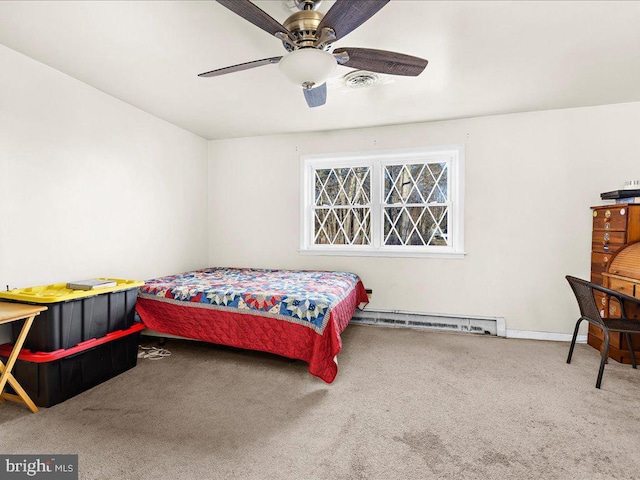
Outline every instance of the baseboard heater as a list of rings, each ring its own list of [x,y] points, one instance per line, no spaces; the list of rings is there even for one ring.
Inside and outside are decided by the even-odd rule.
[[[498,317],[456,316],[397,311],[373,310],[367,309],[363,310],[356,310],[351,322],[356,324],[424,329],[485,335],[504,336],[504,319]]]

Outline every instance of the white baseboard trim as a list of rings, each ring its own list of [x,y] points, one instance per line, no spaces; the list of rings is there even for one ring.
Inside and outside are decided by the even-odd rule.
[[[506,338],[530,339],[537,340],[557,341],[564,342],[571,342],[573,334],[552,332],[545,332],[514,329],[506,329]],[[577,337],[577,343],[587,343],[587,335],[579,335]]]
[[[570,342],[572,338],[572,334],[567,333],[547,332],[513,329],[507,329],[505,325],[505,321],[503,317],[494,317],[496,324],[496,336],[506,338],[527,339],[566,342]],[[158,332],[147,328],[141,331],[141,335],[187,340],[194,340],[189,338]],[[587,335],[582,335],[578,334],[577,343],[587,343]]]

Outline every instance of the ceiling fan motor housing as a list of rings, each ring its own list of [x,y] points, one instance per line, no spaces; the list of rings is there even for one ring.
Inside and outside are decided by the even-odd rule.
[[[329,50],[331,43],[334,39],[321,34],[324,32],[318,32],[318,28],[324,15],[314,10],[302,10],[293,14],[286,19],[283,25],[291,34],[287,37],[282,38],[283,44],[287,51],[292,51],[301,48],[318,48],[324,50]]]

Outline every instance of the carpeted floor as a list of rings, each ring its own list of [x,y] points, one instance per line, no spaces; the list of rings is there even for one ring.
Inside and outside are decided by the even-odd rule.
[[[172,356],[158,361],[140,359],[136,368],[61,404],[32,415],[26,408],[7,402],[0,405],[0,453],[78,453],[81,479],[445,479],[640,479],[640,371],[612,362],[607,365],[601,391],[594,388],[598,365],[598,352],[585,345],[578,345],[571,365],[565,364],[568,344],[351,325],[343,334],[344,349],[339,357],[340,373],[331,386],[309,375],[306,364],[256,352],[248,352],[194,342],[167,341]]]

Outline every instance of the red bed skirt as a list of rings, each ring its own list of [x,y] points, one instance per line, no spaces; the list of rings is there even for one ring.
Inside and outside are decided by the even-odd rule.
[[[289,358],[303,360],[309,364],[309,373],[329,383],[333,382],[338,370],[335,358],[342,348],[341,334],[349,323],[357,306],[368,301],[367,295],[362,282],[358,282],[355,289],[333,309],[323,334],[319,334],[309,327],[273,318],[229,311],[215,310],[201,306],[197,303],[184,302],[179,304],[143,298],[137,300],[136,309],[146,327],[158,332],[235,347],[272,353]]]

